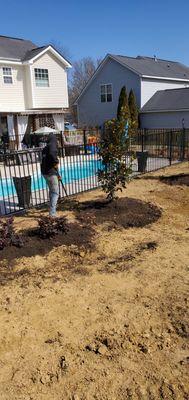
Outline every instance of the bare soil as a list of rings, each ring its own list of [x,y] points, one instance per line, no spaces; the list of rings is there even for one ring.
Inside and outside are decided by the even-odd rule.
[[[20,249],[13,247],[0,251],[0,400],[185,400],[189,399],[189,314],[188,309],[189,257],[189,197],[188,178],[182,178],[188,175],[188,163],[183,163],[133,180],[121,194],[115,203],[107,204],[101,191],[97,190],[60,204],[59,215],[66,215],[69,225],[68,235],[59,235],[51,240],[44,240],[29,235],[29,231],[36,228],[39,214],[47,215],[47,209],[33,210],[23,216],[15,216],[15,228],[26,236],[25,246]]]

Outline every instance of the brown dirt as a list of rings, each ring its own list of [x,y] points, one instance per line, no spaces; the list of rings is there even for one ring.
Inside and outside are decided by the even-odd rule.
[[[172,175],[168,177],[164,176],[166,177],[161,177],[162,182],[172,185],[184,185],[189,186],[189,174],[179,174],[177,175]]]
[[[189,381],[188,377],[189,353],[188,279],[189,267],[189,190],[186,184],[168,185],[158,178],[188,173],[188,162],[132,180],[117,202],[103,207],[103,195],[97,190],[77,197],[77,202],[71,201],[72,207],[65,203],[61,204],[59,214],[67,216],[70,229],[68,235],[58,235],[54,240],[43,240],[27,236],[26,247],[19,249],[13,247],[0,252],[0,338],[0,400],[162,400],[189,400]],[[42,211],[34,210],[24,216],[15,217],[15,228],[26,234],[28,230],[36,227],[39,213],[46,214],[46,210]]]
[[[138,199],[130,198],[119,198],[112,202],[105,202],[99,200],[93,201],[88,201],[81,204],[80,209],[77,214],[78,219],[83,222],[87,221],[90,225],[95,223],[96,224],[101,225],[105,223],[109,224],[109,229],[117,227],[121,227],[125,228],[130,227],[143,227],[156,221],[160,218],[161,214],[161,210],[156,206],[152,204]]]

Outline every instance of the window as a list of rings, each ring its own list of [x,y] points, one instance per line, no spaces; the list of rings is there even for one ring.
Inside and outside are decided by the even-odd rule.
[[[101,85],[101,102],[112,102],[112,84],[103,84],[105,85]]]
[[[35,78],[36,86],[41,87],[47,87],[49,86],[48,69],[41,69],[35,68]]]
[[[3,79],[5,84],[11,84],[13,83],[12,76],[12,69],[8,67],[3,67]]]

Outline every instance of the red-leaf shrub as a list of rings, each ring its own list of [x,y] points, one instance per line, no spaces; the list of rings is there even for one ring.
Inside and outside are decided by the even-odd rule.
[[[0,250],[3,250],[4,248],[12,245],[18,247],[22,247],[24,244],[23,237],[19,234],[15,232],[13,224],[14,220],[13,217],[9,217],[11,218],[1,219],[0,220]]]
[[[53,218],[49,216],[42,216],[38,221],[38,227],[34,232],[34,234],[38,235],[40,238],[44,239],[51,238],[58,234],[60,232],[66,234],[68,230],[68,228],[65,217]]]

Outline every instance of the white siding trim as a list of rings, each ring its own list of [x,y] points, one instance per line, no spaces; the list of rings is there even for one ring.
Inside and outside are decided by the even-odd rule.
[[[140,107],[141,109],[142,99],[142,79],[140,76]]]
[[[33,72],[32,67],[33,66],[29,65],[30,75],[31,89],[32,106],[34,109],[35,107],[34,92],[33,81]]]
[[[55,49],[50,46],[49,46],[43,50],[31,59],[28,61],[26,61],[22,64],[29,64],[27,63],[31,64],[44,54],[48,51],[49,51],[57,58],[68,68],[72,68],[71,64],[62,57]]]
[[[157,80],[155,79],[160,80],[169,80],[177,82],[177,81],[188,82],[189,82],[189,79],[185,78],[186,79],[175,78],[165,77],[153,76],[155,75],[150,76],[146,75],[142,75],[142,78],[154,79]]]
[[[22,62],[18,61],[15,61],[7,59],[0,59],[0,64],[5,64],[18,65],[22,65]]]

